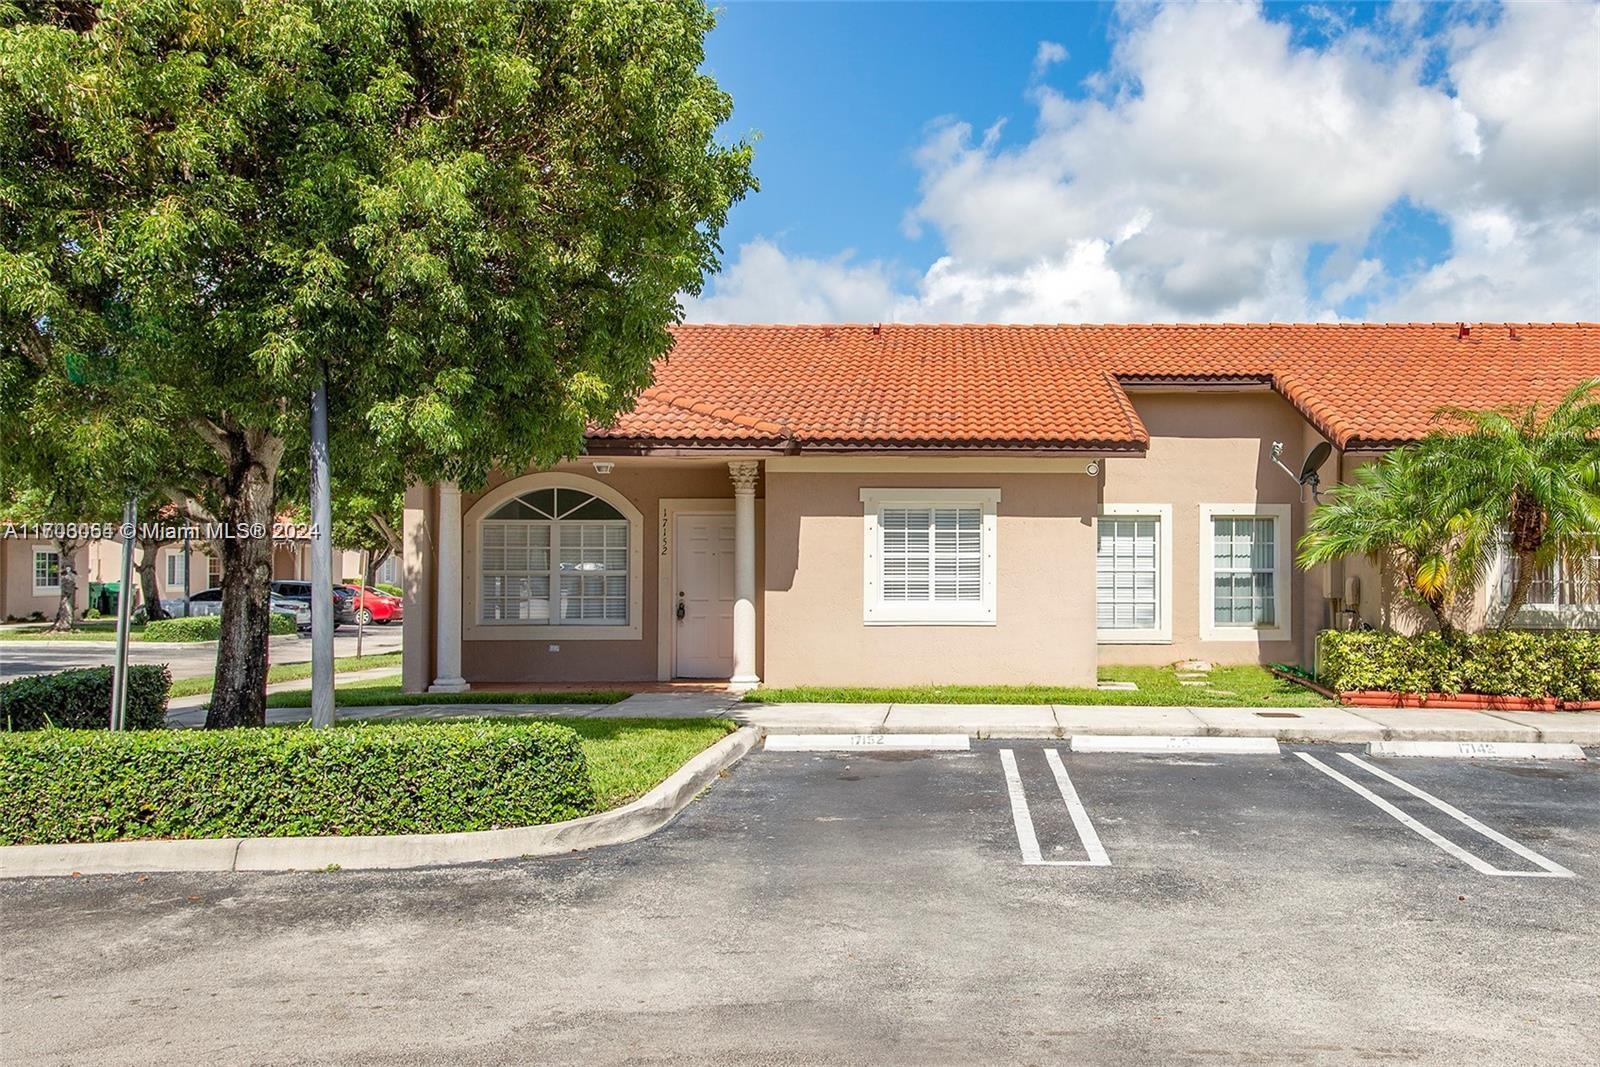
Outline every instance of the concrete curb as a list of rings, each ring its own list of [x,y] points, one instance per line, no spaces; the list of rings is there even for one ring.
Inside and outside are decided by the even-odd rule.
[[[1119,705],[975,705],[953,706],[921,705],[776,704],[747,706],[730,713],[742,721],[771,731],[790,733],[965,733],[977,739],[1029,739],[1105,735],[1140,735],[1247,738],[1256,737],[1294,743],[1363,743],[1375,741],[1538,741],[1600,746],[1600,712],[1521,713],[1406,709],[1289,708]]]
[[[745,756],[756,745],[761,731],[745,726],[700,753],[641,798],[614,810],[561,823],[476,832],[355,837],[300,837],[158,841],[0,846],[0,878],[183,871],[258,871],[319,870],[334,866],[351,869],[397,869],[559,854],[634,841],[665,827],[725,770]]]

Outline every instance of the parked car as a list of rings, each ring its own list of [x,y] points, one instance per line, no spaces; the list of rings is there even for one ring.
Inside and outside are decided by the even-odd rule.
[[[280,580],[271,582],[273,594],[303,603],[309,611],[312,601],[311,583],[307,581],[289,580]],[[340,591],[346,587],[336,585],[333,590],[334,602],[334,621],[336,627],[341,624],[352,624],[356,622],[351,594]]]
[[[403,600],[371,587],[363,588],[345,585],[337,588],[349,591],[351,598],[351,609],[355,619],[363,625],[374,623],[381,625],[403,620]]]
[[[189,601],[189,607],[188,614],[192,616],[213,615],[220,615],[221,609],[222,592],[218,587],[191,594]]]
[[[311,616],[309,603],[284,596],[275,591],[271,594],[270,610],[275,613],[293,615],[298,629],[309,629],[311,625]],[[190,595],[189,612],[190,616],[220,615],[222,608],[222,591],[216,587]]]

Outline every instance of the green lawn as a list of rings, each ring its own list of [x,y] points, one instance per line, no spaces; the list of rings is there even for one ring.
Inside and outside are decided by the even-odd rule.
[[[0,630],[0,640],[55,640],[78,641],[114,641],[116,636],[116,621],[112,620],[89,620],[77,622],[72,630],[60,633],[50,630],[48,622]],[[140,640],[145,625],[141,623],[130,624],[130,639]]]
[[[1134,681],[1139,687],[1135,691],[1043,686],[927,686],[892,688],[833,688],[825,687],[759,688],[746,695],[745,700],[766,703],[899,703],[1217,706],[1267,706],[1298,707],[1329,706],[1329,701],[1300,685],[1280,679],[1258,666],[1214,667],[1203,686],[1183,686],[1172,667],[1102,667],[1098,674],[1102,681]]]
[[[335,660],[335,672],[350,672],[401,665],[402,653],[397,652],[355,657],[340,657]],[[307,661],[268,666],[267,684],[311,678],[312,664]],[[214,680],[210,675],[175,680],[168,695],[175,697],[198,695],[211,692]]]
[[[629,696],[629,692],[618,690],[552,691],[532,692],[500,692],[485,690],[471,690],[461,693],[404,693],[401,688],[401,674],[396,674],[335,685],[335,706],[354,707],[366,706],[493,703],[537,705],[542,704],[614,704]],[[267,707],[307,707],[310,703],[310,690],[298,690],[267,695]]]
[[[576,731],[581,737],[595,791],[597,811],[620,806],[644,794],[691,758],[736,728],[734,722],[718,719],[554,719]]]

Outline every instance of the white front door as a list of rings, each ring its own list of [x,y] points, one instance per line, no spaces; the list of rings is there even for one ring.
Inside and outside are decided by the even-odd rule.
[[[733,514],[690,515],[679,515],[676,520],[675,580],[673,613],[676,636],[675,676],[689,678],[729,678],[733,670],[733,620],[735,597],[734,557],[735,529]]]

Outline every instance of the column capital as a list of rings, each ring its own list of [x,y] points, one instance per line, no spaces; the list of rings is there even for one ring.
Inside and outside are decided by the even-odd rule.
[[[758,462],[753,460],[738,460],[728,462],[730,476],[736,495],[754,495],[759,475],[760,466]]]

